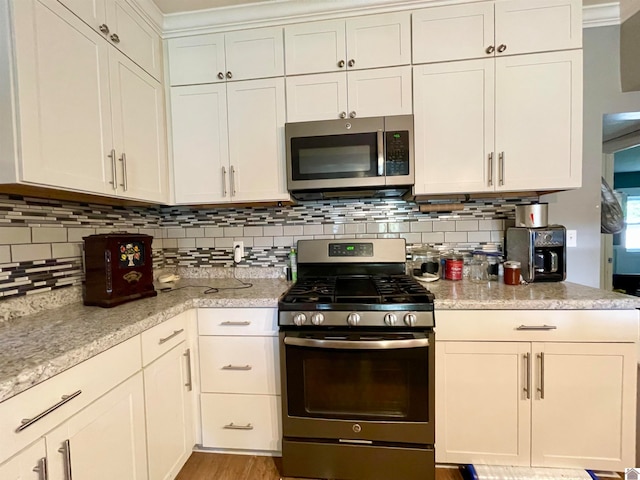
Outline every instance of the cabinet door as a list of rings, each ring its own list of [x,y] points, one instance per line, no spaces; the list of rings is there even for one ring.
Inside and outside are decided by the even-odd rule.
[[[169,81],[171,86],[200,84],[220,82],[224,81],[226,72],[224,42],[224,34],[208,34],[171,39],[167,41],[169,65]]]
[[[76,480],[147,480],[144,400],[142,373],[139,372],[58,427],[46,436],[47,451],[49,452],[49,467],[51,480],[72,478]],[[67,466],[70,470],[71,478],[66,473]]]
[[[254,201],[285,200],[289,199],[285,183],[284,138],[285,109],[284,78],[269,79],[227,83],[229,143],[230,184],[231,198],[235,201]]]
[[[166,141],[163,93],[162,85],[115,49],[109,51],[110,63],[114,144],[120,169],[119,175],[118,192],[121,196],[142,200],[161,202],[167,202],[167,174]]]
[[[96,193],[105,193],[107,189],[107,157],[112,147],[109,90],[108,46],[101,37],[55,0],[25,0],[14,3],[16,55],[17,71],[21,73],[17,78],[20,142],[22,167],[21,180],[28,182]]]
[[[344,72],[288,77],[286,79],[287,101],[287,122],[293,122],[345,118],[348,112],[347,99],[347,78]]]
[[[539,0],[535,2],[528,0],[510,0],[495,2],[495,38],[496,50],[501,45],[505,45],[504,55],[509,55],[567,49],[581,48],[582,42],[582,3],[578,0]],[[497,50],[496,55],[501,55]]]
[[[635,408],[636,386],[636,346],[632,344],[600,344],[534,343],[532,348],[535,358],[535,394],[532,407],[532,465],[544,467],[565,467],[620,471],[635,462]]]
[[[290,75],[321,72],[330,72],[346,69],[346,55],[345,24],[343,20],[330,20],[332,21],[312,22],[285,26],[285,40],[286,48],[285,52],[286,74]]]
[[[239,80],[284,76],[284,58],[283,31],[282,27],[275,27],[233,32],[225,35],[226,70],[226,79]]]
[[[400,12],[387,14],[363,16],[347,20],[346,25],[347,49],[347,68],[352,69],[360,69],[402,65],[408,65],[411,61],[410,12]]]
[[[413,56],[414,64],[487,57],[493,55],[492,51],[486,50],[494,45],[494,10],[492,1],[479,3],[438,7],[420,10],[412,14]]]
[[[157,80],[162,80],[162,44],[159,34],[123,0],[107,0],[107,22],[110,32],[107,36],[108,40],[132,60]]]
[[[175,201],[179,203],[200,203],[228,201],[230,197],[228,186],[228,154],[227,109],[226,88],[224,84],[171,87],[173,155],[173,166]]]
[[[411,66],[404,67],[397,67],[359,71],[351,71],[347,73],[348,83],[348,109],[350,117],[363,117],[412,114],[412,91]]]
[[[499,464],[529,466],[530,449],[530,416],[531,400],[527,398],[526,390],[529,384],[527,355],[530,351],[530,344],[526,342],[441,342],[436,343],[436,435],[438,446],[436,453],[436,462]]]
[[[44,439],[40,439],[29,447],[25,448],[15,456],[6,462],[0,465],[0,478],[4,480],[39,480],[47,478],[43,472],[46,472],[47,467],[47,463],[45,443]]]
[[[484,59],[418,66],[414,67],[414,112],[416,176],[414,194],[483,192],[493,190],[493,167],[496,163],[491,156],[493,151],[494,125],[494,59]]]
[[[106,23],[106,9],[105,0],[58,0],[64,5],[72,11],[76,15],[96,31],[100,31],[100,26]]]
[[[195,443],[193,418],[191,408],[192,403],[190,381],[190,364],[186,364],[190,359],[184,342],[144,368],[144,377],[146,426],[148,448],[148,468],[150,480],[159,480],[174,479],[190,455]]]
[[[508,191],[542,190],[569,188],[575,188],[581,185],[582,165],[582,51],[566,51],[500,58],[496,58],[496,143],[495,150],[498,157],[498,177],[496,189]]]

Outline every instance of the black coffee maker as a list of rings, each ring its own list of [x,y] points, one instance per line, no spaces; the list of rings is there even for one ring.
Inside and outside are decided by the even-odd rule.
[[[563,281],[566,277],[566,230],[564,226],[558,225],[550,225],[540,228],[516,227],[509,227],[506,233],[505,246],[507,259],[521,262],[521,272],[523,279],[527,282],[544,282]]]

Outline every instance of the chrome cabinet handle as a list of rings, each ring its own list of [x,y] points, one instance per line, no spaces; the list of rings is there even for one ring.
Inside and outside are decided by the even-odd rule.
[[[429,346],[429,338],[418,338],[406,340],[391,340],[369,341],[333,340],[310,339],[308,338],[285,337],[284,341],[285,345],[308,347],[336,349],[363,350],[367,350],[384,348],[389,349],[420,348]]]
[[[110,38],[113,42],[117,44],[120,43],[120,40],[118,35],[114,33],[114,34],[111,35]]]
[[[499,184],[500,186],[504,185],[504,152],[500,152],[498,157],[499,169]]]
[[[101,24],[99,27],[99,31],[105,35],[109,33],[109,29],[107,25],[105,24]]]
[[[351,113],[350,111],[349,117],[352,118],[356,118],[356,113],[357,112],[353,111]]]
[[[345,66],[345,62],[344,60],[340,60],[337,65],[338,65],[339,68],[343,68]]]
[[[107,157],[111,159],[112,173],[112,181],[108,182],[113,186],[113,190],[117,190],[117,172],[116,157],[116,153],[115,149],[112,149],[110,154]]]
[[[497,50],[499,53],[503,53],[507,48],[508,47],[504,44],[502,44],[498,46]]]
[[[187,387],[187,391],[192,391],[193,386],[192,385],[192,381],[191,360],[191,356],[190,349],[187,349],[183,356],[186,357],[187,369],[187,381],[184,386]]]
[[[353,59],[349,60],[348,65],[349,67],[353,67],[355,65],[355,61],[356,60]]]
[[[226,182],[226,177],[227,171],[226,173],[226,169],[223,165],[222,170],[222,179],[223,193],[223,197],[226,197],[227,193]]]
[[[339,116],[341,119],[345,119],[347,116],[346,112],[341,112],[339,115]]]
[[[526,398],[529,399],[531,398],[531,353],[527,353],[523,355],[525,362],[525,368],[526,380],[524,390],[526,393]]]
[[[226,78],[231,79],[232,77],[232,73],[229,71],[227,71],[226,76]]]
[[[66,439],[58,450],[58,452],[62,453],[64,458],[65,476],[65,480],[72,480],[71,454],[70,447],[70,440]]]
[[[124,183],[120,184],[123,188],[125,192],[128,190],[128,185],[127,162],[126,155],[124,152],[119,160],[122,162],[123,168],[123,182]]]
[[[62,395],[61,400],[57,403],[44,411],[33,417],[28,419],[24,419],[21,421],[21,425],[16,428],[15,432],[18,433],[22,431],[35,423],[41,419],[59,408],[70,401],[75,398],[83,392],[79,390],[69,395]]]
[[[533,331],[540,330],[553,330],[557,329],[557,326],[549,325],[544,324],[546,325],[521,325],[516,328],[518,330],[535,330]]]
[[[164,338],[159,339],[159,345],[161,345],[165,343],[183,332],[184,332],[184,328],[183,328],[179,330],[174,330],[174,332],[168,336]]]
[[[37,466],[33,468],[33,471],[38,473],[38,479],[41,480],[48,480],[48,471],[47,458],[43,457],[38,461]]]
[[[235,170],[234,166],[231,166],[230,173],[231,192],[231,196],[236,196],[237,191],[236,193],[235,176]]]
[[[246,425],[235,425],[232,421],[230,424],[224,425],[223,429],[242,430],[252,430],[254,429],[253,425],[250,422]]]
[[[220,71],[217,75],[218,79],[222,79],[221,80],[225,78],[224,74],[221,72]]]
[[[252,366],[250,365],[239,366],[230,364],[228,365],[224,366],[223,365],[222,370],[244,371],[247,371],[252,370]]]
[[[377,130],[377,148],[378,152],[377,163],[377,176],[384,176],[384,154],[385,156],[384,147],[384,135],[382,130]]]
[[[488,156],[488,186],[493,186],[493,152],[490,152]]]
[[[540,399],[544,399],[544,352],[540,352],[542,353],[537,354],[537,356],[540,361],[540,369],[539,386],[537,389],[540,393]]]
[[[485,51],[487,54],[491,54],[494,53],[495,49],[496,48],[492,45],[485,49]]]
[[[222,326],[248,326],[252,323],[249,321],[226,321],[219,324]]]

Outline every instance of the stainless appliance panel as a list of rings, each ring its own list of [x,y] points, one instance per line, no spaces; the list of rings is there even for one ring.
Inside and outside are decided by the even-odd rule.
[[[327,241],[323,239],[298,241],[297,258],[298,264],[313,263],[370,263],[374,261],[378,263],[403,263],[406,259],[406,240],[402,238],[395,239],[339,239]],[[341,255],[338,248],[331,249],[333,245],[353,246],[354,256]]]

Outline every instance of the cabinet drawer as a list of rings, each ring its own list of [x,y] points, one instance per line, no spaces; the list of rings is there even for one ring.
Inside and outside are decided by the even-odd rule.
[[[168,320],[145,331],[141,334],[143,367],[147,365],[186,339],[188,326],[188,318],[189,312],[185,312]]]
[[[201,392],[260,394],[275,394],[280,392],[279,371],[278,337],[240,337],[202,336],[199,338],[201,383]]]
[[[0,462],[22,449],[68,418],[141,369],[140,337],[136,336],[92,358],[87,360],[24,392],[11,398],[0,404]],[[23,419],[33,419],[48,410],[52,410],[21,431],[16,431]],[[71,396],[65,403],[63,397],[67,395]]]
[[[198,323],[200,335],[269,335],[276,336],[278,331],[277,322],[277,309],[273,308],[233,308],[229,309],[224,308],[220,309],[198,309]]]
[[[201,401],[203,446],[211,448],[226,448],[277,451],[281,449],[280,441],[281,435],[280,406],[280,397],[269,395],[201,394]]]
[[[639,315],[637,310],[438,310],[436,314],[436,339],[441,340],[516,341],[611,342],[637,342]]]

